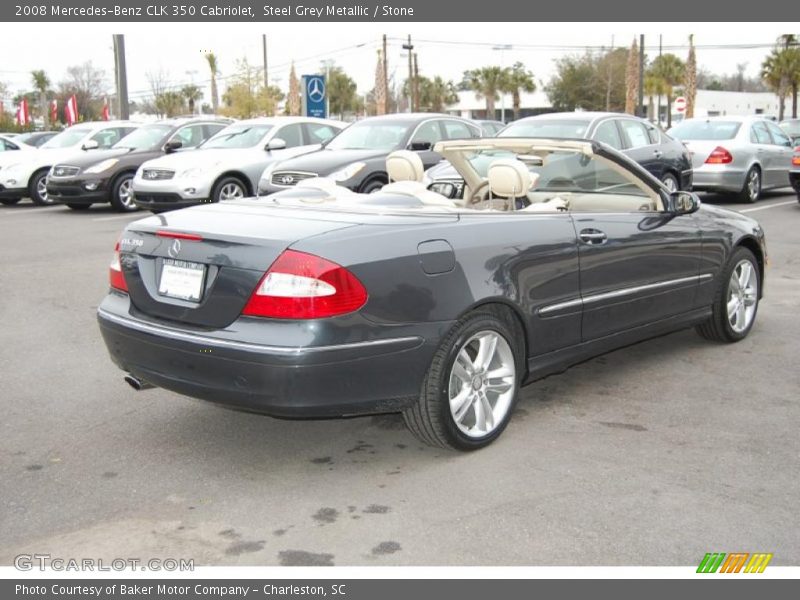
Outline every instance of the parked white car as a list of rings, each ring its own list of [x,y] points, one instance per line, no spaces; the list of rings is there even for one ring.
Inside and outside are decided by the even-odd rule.
[[[0,134],[0,153],[22,150],[27,151],[37,149],[33,146],[31,146],[15,139],[15,136],[11,136],[3,134]]]
[[[338,121],[301,117],[266,117],[236,122],[214,136],[194,151],[173,154],[146,162],[139,168],[133,181],[134,201],[140,207],[158,212],[199,204],[256,195],[259,178],[266,167],[278,161],[318,150],[322,144],[336,135],[346,124]]]
[[[0,152],[0,201],[4,204],[14,204],[24,197],[30,197],[36,205],[46,205],[54,203],[47,198],[46,181],[47,174],[53,165],[78,152],[109,148],[140,126],[140,124],[128,121],[102,121],[81,123],[68,128],[51,139],[36,151],[30,152]]]

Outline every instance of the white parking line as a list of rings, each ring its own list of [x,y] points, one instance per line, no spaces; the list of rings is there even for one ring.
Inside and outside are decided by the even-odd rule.
[[[46,207],[42,208],[35,208],[31,207],[30,210],[24,208],[22,209],[6,209],[0,210],[0,215],[7,217],[23,215],[34,215],[45,212],[49,212],[57,210],[63,210],[63,206],[59,205],[59,206]]]
[[[791,204],[795,204],[799,201],[795,200],[789,201],[784,201],[758,207],[745,209],[738,212],[745,213],[754,212]]]

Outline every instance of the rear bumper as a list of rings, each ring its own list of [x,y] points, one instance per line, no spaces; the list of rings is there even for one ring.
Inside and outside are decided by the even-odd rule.
[[[422,335],[408,335],[408,329],[391,337],[321,346],[282,346],[258,343],[232,338],[231,332],[253,331],[259,324],[257,319],[241,319],[224,331],[203,332],[177,328],[131,316],[128,312],[129,300],[123,295],[112,293],[101,304],[97,316],[101,332],[112,359],[120,368],[151,384],[185,395],[235,408],[282,417],[332,417],[400,411],[414,402],[436,346],[436,340],[428,340]],[[297,329],[307,330],[308,323],[297,322]]]
[[[48,198],[58,202],[74,204],[82,204],[105,203],[109,202],[109,197],[108,180],[103,178],[87,178],[63,180],[56,181],[50,178],[47,183],[47,188]],[[86,185],[94,186],[95,189],[87,189]]]
[[[715,165],[707,165],[694,170],[692,187],[694,191],[723,192],[736,192],[741,191],[744,185],[746,172]]]

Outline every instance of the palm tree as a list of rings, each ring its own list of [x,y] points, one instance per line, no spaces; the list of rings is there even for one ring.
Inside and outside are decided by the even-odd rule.
[[[537,88],[532,72],[526,69],[522,62],[516,62],[511,68],[506,70],[506,80],[503,92],[507,92],[512,94],[513,117],[515,121],[520,118],[521,92],[531,93],[535,92]]]
[[[31,72],[32,80],[34,87],[38,91],[39,106],[44,122],[47,123],[49,118],[46,102],[46,97],[47,91],[50,85],[50,81],[44,70],[35,70]]]
[[[684,85],[686,100],[686,110],[685,114],[686,118],[694,118],[697,84],[697,65],[695,48],[693,42],[693,34],[689,36],[689,42],[690,46],[686,64]]]
[[[667,128],[671,127],[671,104],[673,97],[674,87],[682,84],[684,79],[685,69],[685,65],[678,57],[671,53],[667,53],[655,58],[650,69],[651,74],[659,78],[663,81],[665,94],[667,99]]]
[[[773,49],[770,54],[766,57],[762,64],[761,77],[767,86],[778,96],[779,102],[779,111],[778,120],[783,121],[785,112],[785,100],[791,89],[792,67],[792,56],[786,53],[792,49]]]
[[[219,98],[216,78],[219,72],[218,67],[217,58],[214,53],[209,52],[204,55],[208,63],[211,74],[211,90],[212,98],[211,98],[214,114],[217,114],[219,106]]]
[[[198,100],[202,99],[203,95],[202,90],[197,86],[193,84],[187,84],[182,87],[181,94],[187,103],[190,115],[195,113],[195,105]]]
[[[655,122],[660,123],[660,115],[656,114],[656,109],[654,99],[654,97],[660,97],[666,93],[663,80],[649,72],[644,78],[644,94],[648,96],[648,120]]]
[[[431,80],[423,79],[423,84],[421,94],[423,101],[423,106],[427,106],[431,112],[443,112],[447,106],[458,102],[458,97],[456,87],[452,81],[445,81],[440,76],[436,76]]]
[[[498,97],[498,93],[505,89],[508,69],[503,69],[497,66],[489,66],[469,71],[467,74],[470,87],[475,91],[478,99],[485,98],[486,104],[487,119],[495,119],[495,102]]]

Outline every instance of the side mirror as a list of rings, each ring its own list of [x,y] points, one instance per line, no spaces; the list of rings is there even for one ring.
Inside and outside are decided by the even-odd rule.
[[[408,147],[409,150],[416,151],[427,151],[431,149],[433,145],[429,142],[423,141],[419,141],[415,142],[411,142]]]
[[[99,143],[95,140],[89,140],[82,145],[82,150],[86,151],[91,150],[98,149],[99,147]]]
[[[171,140],[164,145],[164,151],[168,154],[173,153],[184,146],[181,140]]]
[[[437,193],[449,199],[456,199],[458,196],[458,188],[453,182],[433,182],[426,188],[430,191]]]
[[[671,209],[668,211],[676,215],[683,215],[690,214],[697,211],[699,209],[701,202],[698,196],[694,193],[686,191],[675,191],[670,193]]]
[[[268,151],[278,150],[285,149],[287,145],[286,141],[280,138],[272,138],[265,146],[265,150]]]

